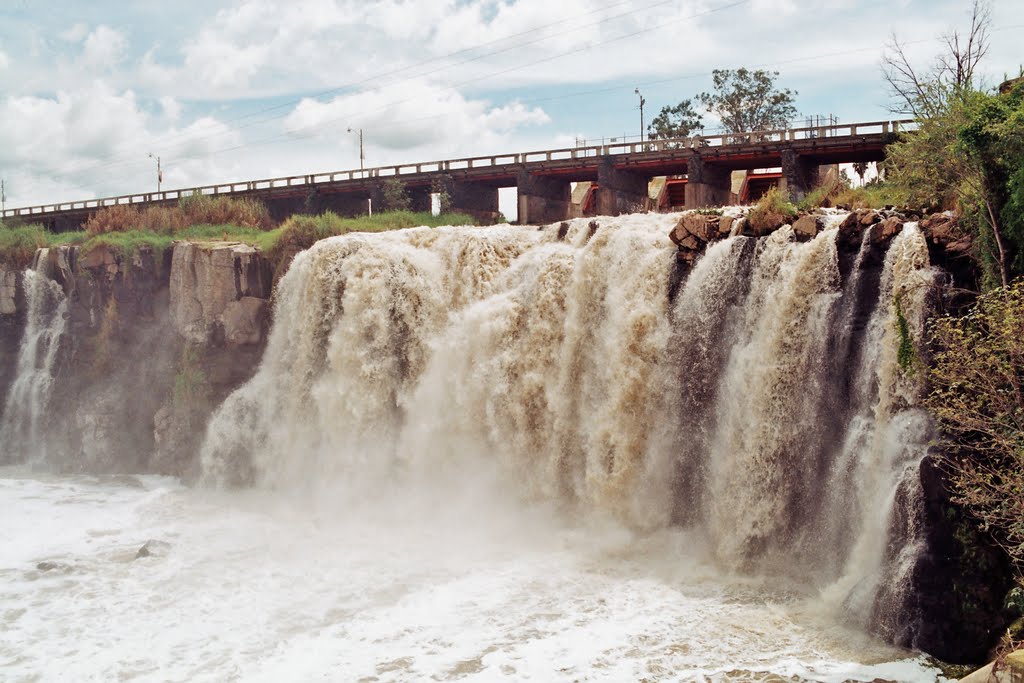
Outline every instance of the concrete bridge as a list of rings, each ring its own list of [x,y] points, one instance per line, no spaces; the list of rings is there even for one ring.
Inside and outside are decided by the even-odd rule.
[[[819,165],[884,160],[886,147],[913,124],[909,121],[884,121],[621,143],[457,159],[256,180],[3,210],[2,218],[42,224],[54,231],[78,229],[97,209],[118,204],[136,205],[171,204],[191,194],[259,198],[277,219],[296,213],[318,213],[328,209],[347,216],[366,212],[368,198],[379,206],[386,180],[400,178],[409,193],[415,210],[430,210],[432,192],[447,192],[453,210],[491,219],[498,213],[498,188],[517,187],[520,223],[545,223],[567,219],[571,205],[571,182],[595,183],[595,196],[589,210],[596,215],[617,215],[646,207],[650,179],[661,176],[685,176],[685,208],[721,205],[729,201],[732,171],[782,167],[780,184],[797,200],[814,186]]]

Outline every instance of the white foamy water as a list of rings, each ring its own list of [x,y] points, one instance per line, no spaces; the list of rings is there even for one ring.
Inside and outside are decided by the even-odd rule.
[[[525,507],[502,496],[496,482],[471,492],[454,485],[433,490],[382,490],[342,514],[338,500],[302,501],[257,491],[228,492],[188,489],[169,479],[48,478],[0,469],[0,509],[5,510],[0,542],[0,677],[5,681],[519,681],[739,681],[758,680],[865,681],[934,681],[938,676],[922,659],[882,644],[820,612],[819,602],[777,584],[724,575],[719,567],[703,561],[702,540],[677,529],[638,535],[608,523],[575,523],[540,505]],[[153,539],[154,555],[134,560],[139,547]]]

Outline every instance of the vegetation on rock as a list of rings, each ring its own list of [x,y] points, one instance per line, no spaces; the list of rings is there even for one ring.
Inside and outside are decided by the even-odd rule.
[[[129,205],[114,205],[100,210],[85,223],[85,231],[91,237],[102,234],[134,231],[173,235],[194,225],[231,225],[244,228],[266,230],[270,229],[273,223],[265,206],[258,200],[194,194],[181,199],[177,205],[169,206],[154,205],[141,208]]]
[[[14,227],[7,227],[0,224],[0,264],[17,269],[22,269],[32,264],[37,249],[59,245],[76,243],[84,239],[84,233],[78,232],[54,234],[47,231],[40,225],[33,225]]]
[[[773,187],[763,195],[756,205],[750,211],[747,218],[750,226],[756,235],[765,234],[796,218],[798,214],[797,207],[793,205],[779,188]]]
[[[1024,279],[1018,279],[1008,288],[995,290],[980,296],[970,315],[938,318],[931,328],[936,349],[929,374],[933,389],[926,403],[941,425],[957,501],[968,509],[980,521],[982,529],[991,533],[1020,569],[1024,569]]]

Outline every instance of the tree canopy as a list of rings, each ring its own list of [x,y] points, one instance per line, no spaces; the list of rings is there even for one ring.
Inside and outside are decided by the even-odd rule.
[[[695,102],[703,109],[704,113],[719,119],[725,133],[738,133],[783,128],[796,116],[795,97],[798,93],[788,89],[778,89],[775,84],[780,72],[741,68],[734,70],[713,70],[713,92],[702,92],[692,99],[686,99],[675,105],[664,107],[647,128],[650,139],[688,136],[702,127],[701,113],[695,108]]]

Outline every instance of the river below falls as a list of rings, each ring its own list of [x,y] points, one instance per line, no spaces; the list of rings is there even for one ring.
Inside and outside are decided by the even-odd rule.
[[[606,520],[570,519],[545,506],[507,500],[489,490],[394,491],[361,496],[213,490],[187,487],[165,477],[57,477],[11,468],[0,470],[0,670],[3,681],[484,681],[507,680],[560,681],[943,681],[922,656],[889,647],[843,623],[814,596],[778,582],[735,577],[706,559],[701,540],[676,529],[638,536]],[[136,557],[148,541],[151,555]]]

